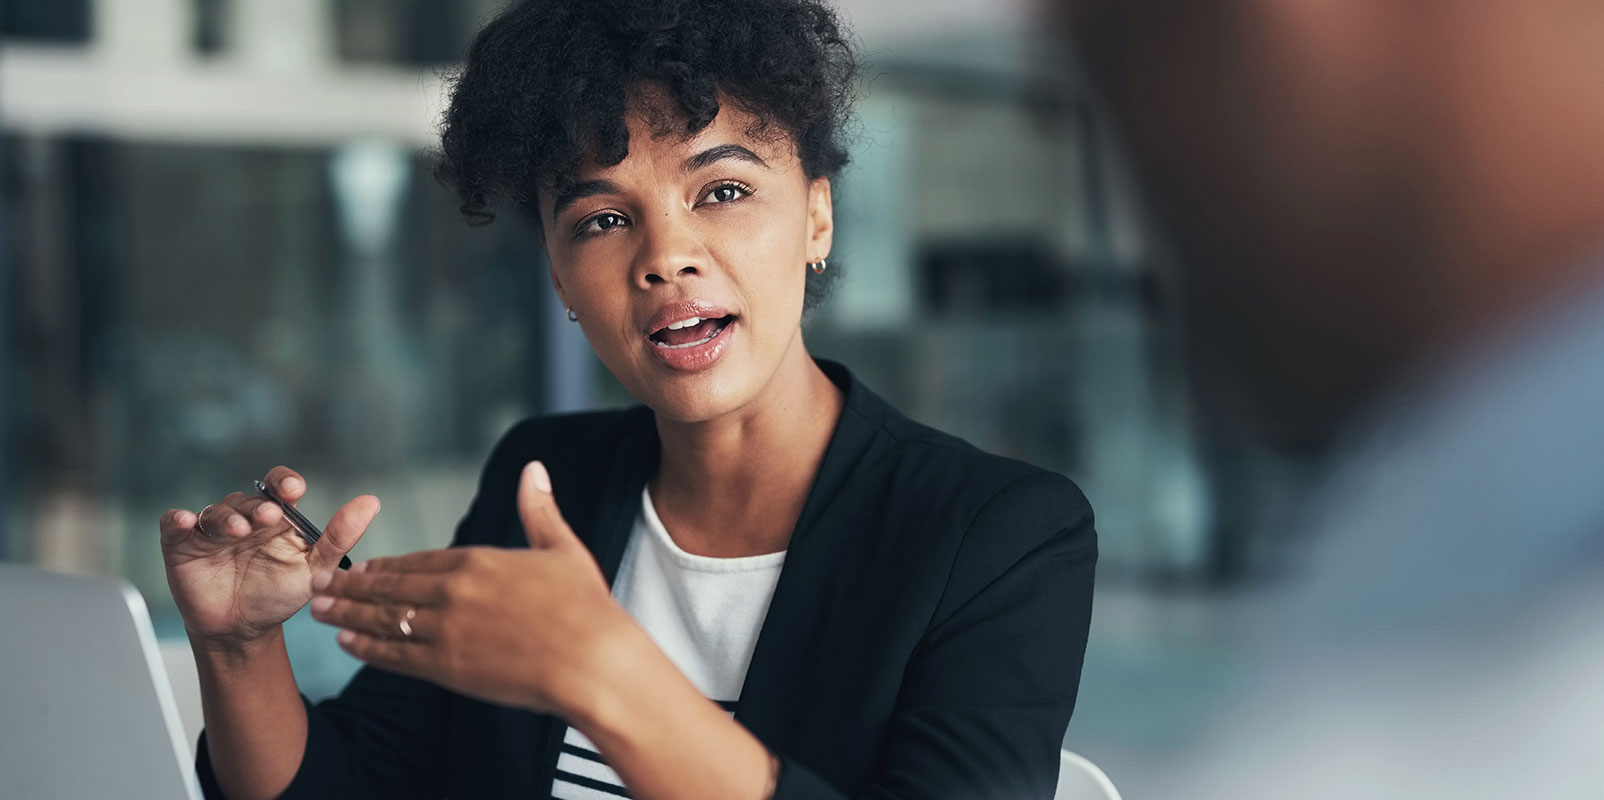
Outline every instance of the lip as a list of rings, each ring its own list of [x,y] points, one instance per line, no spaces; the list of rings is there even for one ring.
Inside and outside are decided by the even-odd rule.
[[[704,370],[715,364],[725,353],[740,322],[738,317],[732,319],[710,341],[691,347],[670,349],[658,346],[651,339],[652,334],[671,324],[694,317],[711,318],[733,317],[733,312],[714,303],[699,298],[665,305],[652,315],[643,330],[642,344],[667,366],[677,371],[692,372]]]
[[[649,318],[643,327],[642,334],[648,337],[671,324],[694,317],[715,318],[731,316],[732,312],[710,301],[702,299],[693,299],[667,304],[661,307]]]
[[[658,346],[648,338],[644,340],[646,347],[671,369],[687,372],[697,372],[713,366],[725,353],[739,323],[739,319],[733,319],[710,340],[692,347],[671,349]]]

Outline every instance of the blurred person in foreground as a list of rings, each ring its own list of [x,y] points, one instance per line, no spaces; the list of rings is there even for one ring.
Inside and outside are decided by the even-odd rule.
[[[237,798],[855,798],[1050,798],[1086,645],[1096,547],[1090,507],[1068,478],[978,449],[904,418],[837,364],[814,361],[802,341],[802,314],[825,290],[833,230],[831,182],[847,161],[842,139],[856,73],[852,51],[831,10],[812,0],[528,0],[510,5],[478,35],[455,82],[443,129],[441,173],[471,219],[487,222],[497,204],[517,210],[538,230],[556,291],[604,365],[643,405],[633,409],[525,420],[496,445],[451,548],[333,568],[375,518],[377,498],[350,500],[311,549],[289,531],[277,506],[237,493],[195,513],[174,509],[161,519],[167,576],[198,658],[206,725],[197,760],[207,796]],[[313,706],[297,693],[280,625],[309,600],[314,618],[338,627],[341,646],[367,664],[339,696]],[[279,466],[266,479],[292,502],[310,489],[297,473]]]
[[[1207,406],[1280,442],[1333,442],[1333,466],[1309,508],[1306,546],[1283,585],[1262,600],[1266,660],[1262,691],[1213,731],[1195,760],[1159,766],[1174,778],[1164,798],[1604,798],[1604,385],[1604,4],[1569,0],[1092,0],[1061,4],[1054,12],[1142,169],[1151,202],[1174,236],[1194,382]]]

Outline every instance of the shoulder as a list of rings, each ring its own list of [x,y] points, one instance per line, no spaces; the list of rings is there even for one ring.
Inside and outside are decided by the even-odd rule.
[[[864,415],[873,419],[873,444],[866,453],[874,471],[887,477],[876,485],[884,513],[877,518],[896,522],[880,530],[880,536],[894,542],[910,580],[920,580],[933,592],[929,631],[941,630],[989,591],[1015,600],[995,600],[1011,608],[1029,605],[1022,597],[1034,597],[1033,602],[1064,605],[1052,613],[1080,620],[1088,611],[1098,548],[1092,507],[1080,488],[1064,474],[984,451],[959,438],[913,421],[886,405]],[[912,577],[914,571],[927,573],[923,580]]]
[[[1091,506],[1077,485],[1065,475],[1023,461],[987,452],[960,438],[912,420],[875,397],[872,402],[847,411],[860,414],[875,431],[881,456],[901,486],[927,496],[949,497],[957,503],[948,505],[948,512],[968,512],[967,530],[983,533],[995,527],[1072,527],[1091,516]]]
[[[957,437],[912,420],[855,382],[845,414],[855,415],[850,424],[866,432],[871,443],[863,451],[856,477],[872,485],[884,520],[895,520],[895,533],[882,529],[881,534],[897,537],[902,553],[918,552],[936,559],[928,566],[947,575],[937,619],[1009,572],[1041,572],[1046,564],[1059,565],[1040,574],[1057,573],[1074,582],[1088,581],[1098,551],[1092,508],[1083,491],[1068,477],[1058,472],[985,451]]]
[[[988,589],[1001,585],[1005,576],[1037,586],[1033,592],[1044,598],[1074,598],[1074,603],[1088,602],[1098,550],[1092,507],[1080,488],[1064,474],[984,451],[951,436],[908,421],[889,426],[899,434],[904,458],[942,463],[943,480],[930,489],[964,498],[957,510],[962,522],[950,530],[955,537],[945,586],[932,618],[932,627],[950,618]],[[1049,582],[1059,591],[1047,591]]]

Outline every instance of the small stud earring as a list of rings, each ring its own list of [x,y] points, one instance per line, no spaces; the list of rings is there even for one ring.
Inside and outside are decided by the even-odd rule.
[[[565,308],[567,317],[570,322],[577,322],[578,316],[571,307]]]
[[[827,264],[826,260],[822,258],[809,264],[810,267],[815,274],[823,274],[827,268]]]

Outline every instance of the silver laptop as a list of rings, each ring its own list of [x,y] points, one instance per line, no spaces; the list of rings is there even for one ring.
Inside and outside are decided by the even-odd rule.
[[[126,580],[69,576],[0,562],[0,797],[9,800],[81,800],[85,798],[172,799],[201,797],[179,715],[143,598]]]

